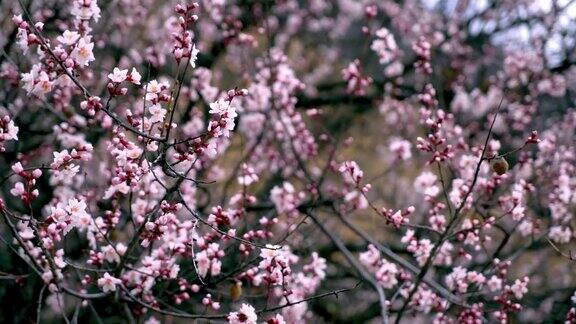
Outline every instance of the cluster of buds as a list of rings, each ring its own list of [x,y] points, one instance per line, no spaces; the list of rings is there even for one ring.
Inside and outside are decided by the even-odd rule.
[[[267,248],[261,250],[261,255],[262,259],[258,267],[264,271],[262,279],[269,285],[283,285],[287,282],[287,278],[292,272],[290,265],[291,260],[288,254],[281,250],[280,246],[267,245]]]
[[[160,238],[168,229],[168,223],[169,219],[164,215],[159,217],[155,221],[151,222],[147,222],[145,225],[145,230],[142,235],[141,235],[143,239],[141,243],[142,247],[149,247],[150,243]]]
[[[535,130],[533,130],[528,138],[525,143],[528,144],[536,144],[540,143],[541,140],[540,139],[537,131]]]
[[[258,239],[268,239],[272,237],[273,233],[269,230],[263,229],[258,230],[251,230],[243,234],[242,238],[248,242],[252,242]],[[239,246],[239,250],[243,255],[248,256],[255,248],[254,246],[243,242]],[[275,218],[268,223],[269,227],[270,227],[279,221]]]
[[[509,267],[510,267],[511,263],[510,261],[502,261],[498,259],[494,259],[494,266],[495,270],[494,272],[497,276],[501,278],[505,278],[507,276]]]
[[[513,313],[518,312],[523,308],[519,303],[514,302],[510,300],[511,294],[509,293],[505,293],[501,295],[494,298],[495,301],[499,303],[501,308],[497,311],[493,313],[501,323],[508,323],[509,313]]]
[[[53,152],[54,159],[50,166],[53,170],[57,170],[70,164],[75,161],[86,161],[90,159],[93,148],[92,144],[87,143],[87,144],[79,146],[75,148],[68,152],[68,150],[64,150],[60,152]]]
[[[191,13],[200,6],[195,2],[188,5],[177,4],[175,7],[175,12],[179,15],[177,25],[175,31],[171,33],[171,35],[173,42],[173,47],[172,51],[178,64],[184,58],[192,58],[194,51],[194,57],[197,53],[195,46],[192,41],[193,34],[189,29],[193,23],[198,20],[198,16]]]
[[[200,156],[213,149],[209,142],[200,138],[194,138],[189,144],[189,153],[183,153],[179,155],[175,155],[175,158],[180,161],[188,160],[193,161],[196,157],[196,155],[200,155]]]
[[[381,257],[380,251],[373,245],[369,243],[367,251],[360,253],[359,258],[360,263],[372,273],[374,273],[376,279],[380,285],[387,289],[393,288],[398,282],[400,271],[396,265]]]
[[[495,217],[492,216],[484,220],[476,219],[465,219],[461,226],[461,230],[457,232],[456,237],[457,241],[464,242],[465,245],[470,245],[474,246],[476,250],[481,250],[480,239],[480,229],[489,230],[496,221]],[[484,237],[483,240],[488,240],[490,237]]]
[[[429,41],[425,37],[421,36],[418,41],[413,44],[412,48],[416,55],[416,61],[414,65],[417,71],[421,73],[429,75],[432,74],[431,57],[431,45]]]
[[[446,114],[443,110],[439,109],[434,113],[430,110],[426,110],[424,114],[428,115],[424,122],[425,126],[430,130],[426,138],[418,137],[416,147],[422,151],[432,153],[432,156],[428,163],[441,162],[452,158],[455,153],[455,147],[451,144],[446,144],[447,139],[442,127],[445,121],[453,118],[450,114]]]
[[[86,261],[87,263],[96,267],[101,267],[104,263],[104,253],[100,252],[97,252],[93,250],[90,250],[89,253],[89,259]]]
[[[236,276],[236,280],[238,281],[245,280],[250,283],[254,285],[259,285],[261,282],[261,276],[259,273],[258,267],[252,267]]]
[[[222,36],[223,34],[225,44],[229,44],[239,40],[239,36],[244,34],[242,33],[243,23],[237,17],[233,16],[228,16],[223,19],[222,25]]]
[[[400,228],[403,224],[407,224],[409,221],[408,217],[415,211],[415,207],[411,206],[403,210],[394,211],[393,209],[382,208],[381,212],[385,219],[387,224],[392,224],[396,229]]]
[[[26,204],[30,204],[34,199],[38,197],[39,193],[38,189],[33,189],[36,183],[36,179],[37,179],[42,175],[42,171],[39,169],[35,169],[31,172],[25,171],[21,163],[18,162],[12,166],[12,171],[17,175],[21,177],[25,180],[25,183],[17,182],[14,186],[10,191],[11,195],[18,197]]]
[[[193,153],[189,152],[182,148],[178,146],[175,146],[174,149],[175,152],[172,155],[172,157],[177,163],[185,161],[193,162],[195,158],[195,156]],[[193,152],[195,152],[196,148],[198,148],[198,150],[202,150],[201,146],[200,145],[201,140],[198,144],[200,146],[194,146]],[[193,140],[192,142],[193,144],[197,141]]]
[[[182,278],[181,277],[178,281],[178,292],[174,293],[172,297],[175,303],[175,304],[179,305],[184,301],[190,299],[190,294],[186,291],[192,288],[191,287],[191,286],[186,279]]]
[[[162,201],[161,206],[162,215],[158,217],[155,221],[150,221],[145,224],[145,230],[142,236],[143,240],[141,243],[142,246],[146,247],[150,245],[150,243],[162,237],[164,233],[168,231],[169,226],[178,224],[178,220],[174,213],[181,209],[182,204],[178,203],[174,204],[171,204],[165,201]]]
[[[372,78],[363,74],[360,64],[360,60],[356,59],[348,65],[348,67],[342,70],[342,76],[345,81],[347,81],[347,92],[354,95],[358,96],[362,96],[366,94],[366,89],[372,84],[373,80]]]
[[[344,204],[343,208],[348,208],[352,210],[367,208],[369,204],[366,195],[371,189],[371,184],[362,185],[363,172],[355,161],[344,161],[337,170],[341,173],[346,185],[342,193],[344,200]]]
[[[18,43],[23,51],[27,51],[30,46],[37,44],[41,44],[40,40],[37,36],[31,29],[28,23],[22,17],[22,15],[15,15],[12,19],[14,23],[18,29],[17,37],[18,39]],[[35,28],[41,31],[44,24],[40,22],[35,24]]]
[[[476,303],[472,305],[471,306],[471,307],[465,309],[459,314],[458,319],[458,323],[463,323],[480,324],[484,322],[483,318],[484,308],[484,304],[482,303]]]
[[[207,222],[214,226],[218,228],[221,227],[229,226],[231,224],[232,220],[232,215],[227,211],[223,210],[221,206],[217,206],[212,208],[212,212],[208,217]]]
[[[129,140],[124,132],[118,127],[114,127],[112,131],[113,135],[112,140],[108,142],[108,149],[115,158],[116,167],[114,169],[114,177],[112,178],[111,185],[105,194],[106,199],[117,193],[128,194],[129,191],[138,187],[141,177],[149,170],[144,166],[140,165],[139,159],[142,154],[142,149]]]
[[[94,116],[103,106],[101,100],[101,98],[97,96],[92,96],[85,100],[80,103],[80,105],[81,109],[87,112],[89,116]]]
[[[202,304],[213,309],[213,310],[217,310],[220,309],[220,303],[214,300],[211,294],[206,294],[206,295],[202,300]]]
[[[44,243],[51,242],[58,242],[62,240],[61,233],[66,234],[68,230],[72,229],[72,220],[63,208],[56,208],[52,207],[51,213],[46,218],[39,229],[39,233],[41,237],[50,239],[44,239]]]
[[[439,202],[438,202],[434,204],[434,207],[429,210],[429,222],[431,226],[434,230],[440,231],[444,231],[446,224],[446,218],[442,213],[446,208],[446,204]]]
[[[425,108],[430,109],[434,108],[438,105],[438,101],[436,97],[437,94],[435,89],[432,84],[425,84],[424,88],[420,94],[418,94],[418,99],[419,101]]]
[[[83,276],[80,282],[82,286],[87,286],[93,283],[94,281],[92,277],[89,275],[87,274]]]
[[[244,162],[241,166],[241,171],[240,169],[241,174],[238,178],[238,183],[243,186],[248,186],[258,181],[260,179],[259,178],[255,171],[252,167],[245,163]]]
[[[175,12],[183,16],[185,16],[193,11],[199,7],[199,4],[196,2],[189,4],[177,4],[174,8]],[[197,20],[197,18],[188,17],[189,21],[187,22],[191,23]]]
[[[231,102],[234,98],[239,97],[244,97],[248,95],[248,90],[246,89],[231,89],[226,92],[227,97],[227,101]]]
[[[113,210],[106,210],[103,216],[103,224],[100,225],[100,230],[102,231],[106,231],[110,229],[115,228],[119,221],[122,214],[120,209],[117,208]]]

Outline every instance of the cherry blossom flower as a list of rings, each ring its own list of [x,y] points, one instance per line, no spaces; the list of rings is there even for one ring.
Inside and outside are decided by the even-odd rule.
[[[107,293],[108,292],[112,291],[112,292],[116,291],[116,286],[121,283],[121,280],[112,276],[107,272],[106,272],[103,277],[98,279],[98,286],[100,286],[103,292]]]
[[[517,299],[521,299],[528,291],[528,290],[527,286],[529,282],[529,277],[525,277],[521,279],[516,279],[514,283],[510,288],[510,289],[514,295]]]
[[[113,82],[118,83],[120,83],[126,80],[128,76],[128,70],[122,70],[116,67],[115,66],[112,73],[108,74],[108,78]]]
[[[153,123],[163,122],[166,114],[166,110],[162,108],[162,106],[158,103],[149,107],[149,111],[151,115],[150,122]]]
[[[132,68],[132,69],[129,76],[128,75],[127,79],[134,84],[139,85],[141,84],[141,76],[139,72],[134,68]]]
[[[257,316],[254,307],[248,304],[244,303],[237,312],[231,312],[228,316],[228,322],[231,324],[257,324]]]
[[[11,189],[10,192],[12,195],[17,197],[22,195],[26,192],[24,186],[24,184],[20,182],[18,182],[13,186],[15,187]]]
[[[81,35],[77,32],[75,31],[65,30],[62,35],[63,36],[58,36],[57,39],[61,44],[71,46],[69,45],[74,45],[80,38]]]
[[[79,200],[74,198],[69,200],[65,210],[71,215],[72,222],[76,226],[84,230],[91,223],[91,219],[90,215],[86,211],[87,206],[84,200]]]
[[[488,289],[489,287],[490,291],[494,292],[498,291],[502,289],[502,280],[496,276],[494,275],[486,282]]]
[[[87,66],[91,62],[95,60],[93,52],[94,45],[88,37],[83,37],[79,39],[79,40],[71,54],[71,57],[81,66]]]
[[[355,161],[347,161],[343,163],[342,163],[339,169],[339,171],[343,176],[345,181],[349,184],[355,185],[359,185],[359,184],[363,177],[363,172]]]

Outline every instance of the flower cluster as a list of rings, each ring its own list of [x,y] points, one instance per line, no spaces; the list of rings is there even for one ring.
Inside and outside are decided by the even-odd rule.
[[[382,258],[380,252],[376,247],[372,245],[368,245],[368,251],[360,253],[359,257],[359,261],[370,271],[375,274],[375,277],[379,284],[381,284],[383,288],[391,289],[399,283],[398,279],[400,271],[396,265]]]
[[[18,133],[19,129],[14,123],[12,119],[8,116],[3,116],[0,120],[0,151],[2,152],[6,150],[5,145],[6,142],[12,140],[18,140]]]

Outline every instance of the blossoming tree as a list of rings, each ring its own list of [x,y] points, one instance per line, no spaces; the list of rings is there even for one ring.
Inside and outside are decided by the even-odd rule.
[[[4,301],[0,316],[2,322],[158,322],[185,321],[245,323],[370,322],[395,323],[576,322],[576,279],[571,248],[574,244],[576,200],[576,66],[575,1],[381,1],[121,0],[0,0],[0,188],[0,298]]]

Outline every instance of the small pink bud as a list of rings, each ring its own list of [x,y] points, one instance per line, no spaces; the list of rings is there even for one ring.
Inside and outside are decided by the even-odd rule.
[[[32,176],[36,179],[38,178],[42,175],[42,171],[40,169],[36,169],[32,172]]]
[[[12,169],[14,173],[19,174],[24,171],[22,164],[19,162],[18,162],[12,166]]]

